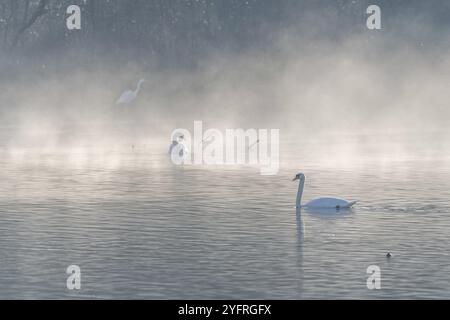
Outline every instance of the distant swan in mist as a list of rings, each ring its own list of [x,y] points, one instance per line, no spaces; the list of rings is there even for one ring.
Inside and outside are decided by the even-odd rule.
[[[305,175],[302,173],[298,173],[293,180],[294,181],[299,180],[299,184],[296,201],[296,208],[324,209],[336,209],[336,210],[349,208],[353,206],[357,201],[348,201],[343,199],[327,197],[318,198],[314,199],[303,205],[301,205],[301,200],[303,192],[305,181]]]
[[[140,79],[137,85],[136,91],[128,90],[124,92],[123,92],[116,102],[116,104],[128,104],[132,102],[132,101],[136,99],[141,87],[142,83],[146,81],[145,79]]]

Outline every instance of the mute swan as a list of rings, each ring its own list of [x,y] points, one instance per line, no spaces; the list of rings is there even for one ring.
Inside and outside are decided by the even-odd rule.
[[[184,141],[184,137],[185,136],[181,135],[179,136],[174,138],[169,148],[169,155],[172,161],[176,164],[180,164],[182,163],[188,158],[189,150],[185,144]]]
[[[140,79],[137,85],[136,91],[128,90],[124,92],[123,92],[116,102],[116,104],[126,104],[130,103],[135,99],[136,99],[142,84],[142,83],[146,81],[145,79]]]
[[[327,197],[317,198],[313,200],[309,201],[309,202],[302,206],[301,201],[302,196],[305,182],[305,175],[302,173],[298,173],[293,180],[294,181],[299,180],[299,184],[296,201],[296,207],[324,209],[330,209],[332,208],[337,210],[341,209],[349,208],[358,201],[348,201],[343,199]]]

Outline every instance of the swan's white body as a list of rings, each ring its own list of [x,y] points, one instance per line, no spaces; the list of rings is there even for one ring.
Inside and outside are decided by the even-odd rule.
[[[342,209],[349,208],[354,205],[358,201],[350,201],[342,199],[330,197],[323,197],[312,200],[301,206],[301,202],[305,181],[305,175],[299,172],[293,180],[299,180],[299,185],[297,194],[296,205],[297,208],[303,207],[301,208],[320,209],[335,209],[337,210]]]
[[[144,79],[140,79],[138,83],[135,91],[129,90],[123,92],[116,102],[118,104],[128,104],[132,102],[132,101],[136,99],[142,84],[142,83],[146,81]]]
[[[189,150],[186,145],[182,141],[178,141],[174,140],[170,146],[169,151],[169,155],[173,163],[178,164],[183,164],[188,158],[189,154]]]

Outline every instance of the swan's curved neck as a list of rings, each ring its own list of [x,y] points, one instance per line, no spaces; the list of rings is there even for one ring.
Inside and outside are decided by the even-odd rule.
[[[300,178],[299,181],[299,185],[297,194],[296,203],[296,208],[300,208],[301,206],[301,202],[304,186],[305,180],[304,178]]]

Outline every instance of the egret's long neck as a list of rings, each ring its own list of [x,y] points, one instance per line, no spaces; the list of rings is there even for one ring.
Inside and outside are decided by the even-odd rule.
[[[144,81],[139,81],[137,85],[137,87],[135,91],[135,94],[138,94],[139,91],[143,82]]]
[[[297,194],[296,203],[296,208],[300,208],[301,206],[301,202],[304,186],[305,180],[306,179],[303,178],[299,179],[299,185]]]

